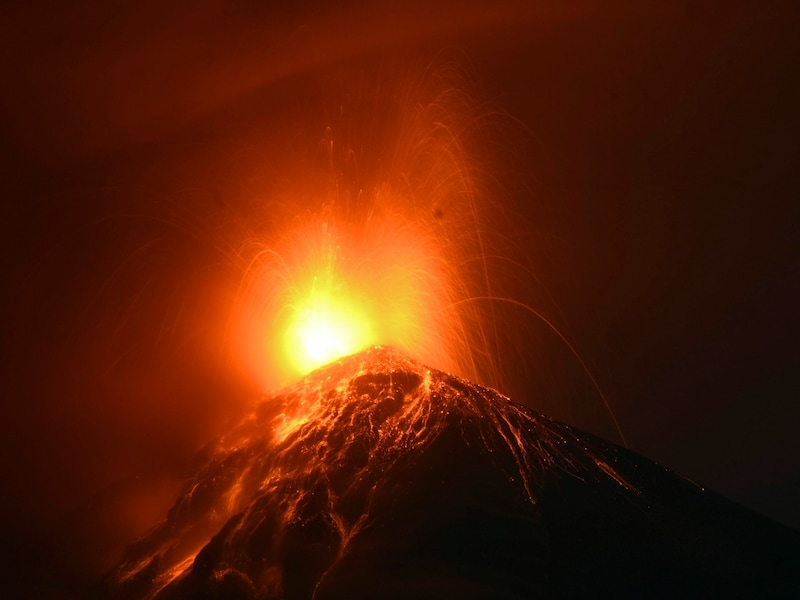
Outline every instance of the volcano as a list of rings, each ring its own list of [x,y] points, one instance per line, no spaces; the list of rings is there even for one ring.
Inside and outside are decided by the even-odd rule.
[[[263,398],[240,424],[202,450],[195,459],[194,472],[166,519],[133,545],[90,595],[105,598],[272,598],[291,599],[388,598],[735,597],[764,597],[800,594],[800,534],[733,503],[628,450],[541,415],[492,390],[423,365],[390,348],[376,347],[319,369],[277,395]]]

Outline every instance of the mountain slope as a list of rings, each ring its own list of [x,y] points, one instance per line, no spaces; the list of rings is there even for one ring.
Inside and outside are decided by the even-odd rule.
[[[800,592],[800,535],[707,491],[632,452],[542,416],[490,390],[424,366],[391,349],[377,347],[322,368],[279,395],[263,400],[239,426],[206,448],[196,459],[196,474],[163,522],[130,548],[119,564],[92,593],[100,597],[179,599],[184,598],[490,598],[771,596]]]

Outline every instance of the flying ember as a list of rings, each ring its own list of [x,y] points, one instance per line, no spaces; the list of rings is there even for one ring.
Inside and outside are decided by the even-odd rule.
[[[320,129],[308,131],[297,158],[281,156],[284,182],[271,184],[269,229],[266,233],[255,232],[245,251],[246,266],[237,302],[238,354],[264,390],[278,388],[331,361],[376,345],[391,345],[447,371],[494,385],[479,373],[491,372],[491,361],[480,365],[480,356],[490,356],[488,332],[494,322],[473,299],[491,299],[495,290],[484,245],[493,228],[489,214],[480,214],[487,204],[467,150],[487,146],[474,140],[482,122],[467,98],[452,82],[452,74],[435,69],[423,77],[405,80],[396,73],[390,82],[370,79],[367,86],[359,84],[359,77],[341,77],[347,91],[322,95],[333,107]]]

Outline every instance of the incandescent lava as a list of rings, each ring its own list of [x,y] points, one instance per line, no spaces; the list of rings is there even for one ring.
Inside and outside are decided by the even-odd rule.
[[[276,396],[264,398],[237,427],[205,448],[196,458],[196,471],[165,520],[127,550],[125,557],[92,592],[96,597],[178,599],[187,598],[429,598],[690,597],[712,594],[770,596],[800,589],[796,568],[800,559],[800,535],[717,496],[630,451],[537,414],[494,391],[415,362],[391,348],[375,347],[318,369]]]

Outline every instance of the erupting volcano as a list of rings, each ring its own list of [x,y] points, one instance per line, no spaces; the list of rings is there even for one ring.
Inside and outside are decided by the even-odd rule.
[[[796,9],[698,3],[375,0],[351,2],[99,2],[14,4],[0,11],[5,93],[0,100],[0,148],[5,169],[0,380],[4,385],[0,421],[0,550],[5,596],[184,599],[499,598],[741,596],[800,597],[800,460],[795,441],[800,418],[797,156],[799,89],[786,74],[800,71]]]
[[[178,599],[205,597],[237,599],[436,598],[685,597],[705,596],[754,597],[799,590],[796,568],[800,552],[800,536],[730,502],[629,451],[535,413],[492,390],[423,365],[390,348],[375,347],[317,370],[276,396],[264,398],[238,426],[206,447],[196,458],[196,473],[164,521],[135,544],[95,592],[102,597]]]

